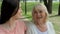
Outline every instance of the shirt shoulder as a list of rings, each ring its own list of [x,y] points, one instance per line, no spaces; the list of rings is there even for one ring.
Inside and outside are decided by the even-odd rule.
[[[6,32],[4,30],[0,28],[0,34],[5,34]]]
[[[52,22],[49,21],[47,22],[48,30],[51,34],[55,34],[55,32],[54,27]]]
[[[26,30],[26,26],[24,21],[20,20],[18,20],[17,23],[17,25],[20,25],[18,26],[24,30]]]

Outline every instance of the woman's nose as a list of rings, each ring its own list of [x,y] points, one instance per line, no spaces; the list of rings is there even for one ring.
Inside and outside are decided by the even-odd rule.
[[[40,13],[37,13],[38,16],[40,16]]]

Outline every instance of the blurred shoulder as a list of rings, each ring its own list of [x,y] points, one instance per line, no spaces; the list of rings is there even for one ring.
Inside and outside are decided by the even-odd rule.
[[[48,21],[47,22],[48,30],[51,34],[55,34],[55,30],[52,22]]]
[[[35,28],[35,24],[32,22],[27,22],[25,23],[28,29],[34,30]]]
[[[24,23],[24,21],[20,20],[16,20],[17,23]]]
[[[53,23],[49,21],[47,21],[48,26],[49,25],[53,25]]]
[[[0,34],[5,34],[5,31],[4,30],[0,28]]]

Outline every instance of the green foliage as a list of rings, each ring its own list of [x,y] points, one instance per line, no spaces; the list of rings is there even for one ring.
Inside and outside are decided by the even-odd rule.
[[[31,12],[33,8],[36,4],[40,4],[37,2],[27,2],[27,5],[26,5],[28,13],[30,10]],[[22,5],[22,10],[25,11],[25,3],[21,3]]]

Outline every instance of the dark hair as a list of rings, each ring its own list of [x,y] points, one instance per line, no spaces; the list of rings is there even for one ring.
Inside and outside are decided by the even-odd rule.
[[[3,0],[1,7],[1,13],[0,20],[0,24],[3,24],[11,18],[13,13],[15,12],[15,14],[13,16],[16,14],[19,8],[19,1],[17,0]],[[16,8],[16,12],[15,10]]]

